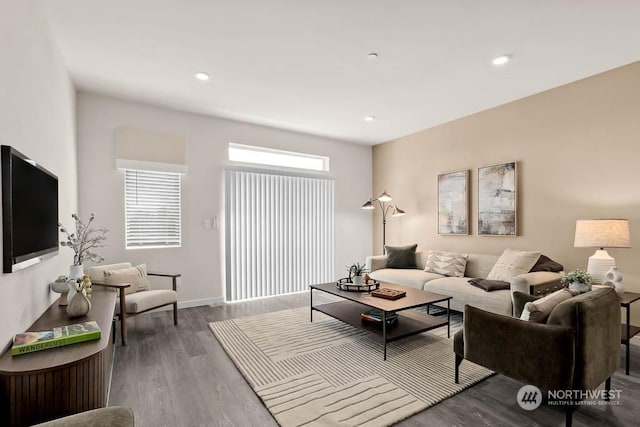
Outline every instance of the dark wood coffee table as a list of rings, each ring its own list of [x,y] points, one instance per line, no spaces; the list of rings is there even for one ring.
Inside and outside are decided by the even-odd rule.
[[[335,282],[310,286],[310,318],[313,322],[313,310],[318,311],[344,322],[359,329],[382,336],[383,344],[383,361],[387,356],[387,343],[399,339],[447,325],[447,335],[450,336],[450,301],[452,297],[383,282],[379,284],[381,288],[390,288],[405,291],[406,296],[396,300],[389,300],[372,296],[367,292],[351,292],[338,289]],[[446,320],[410,309],[426,306],[445,301],[447,302],[447,316]],[[360,314],[372,308],[382,310],[383,319],[381,328],[362,322]],[[313,301],[314,290],[323,292],[343,298],[343,300],[314,306]],[[387,326],[386,317],[392,313],[396,313],[398,317],[397,323],[392,326]]]

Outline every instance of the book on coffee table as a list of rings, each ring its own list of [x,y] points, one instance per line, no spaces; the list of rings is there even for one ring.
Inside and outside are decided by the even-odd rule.
[[[406,296],[406,291],[399,290],[387,288],[380,288],[371,292],[372,296],[391,300],[395,300]]]

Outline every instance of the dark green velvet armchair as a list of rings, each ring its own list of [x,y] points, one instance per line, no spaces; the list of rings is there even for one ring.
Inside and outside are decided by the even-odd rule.
[[[470,306],[465,306],[463,329],[454,335],[455,367],[455,382],[459,383],[459,365],[465,359],[527,384],[532,384],[543,390],[595,390],[604,382],[606,389],[610,390],[610,377],[618,368],[620,357],[620,300],[612,287],[584,293],[563,302],[554,308],[545,324],[527,322],[518,319],[526,302],[533,301],[537,297],[514,291],[514,317],[495,314]],[[568,405],[566,423],[570,427],[574,408]]]

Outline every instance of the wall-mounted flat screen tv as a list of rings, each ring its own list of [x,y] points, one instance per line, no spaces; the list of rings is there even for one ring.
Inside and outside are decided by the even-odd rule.
[[[35,162],[11,147],[1,145],[2,189],[3,250],[3,273],[11,273],[27,267],[57,254],[59,250],[58,229],[58,181],[57,177]]]

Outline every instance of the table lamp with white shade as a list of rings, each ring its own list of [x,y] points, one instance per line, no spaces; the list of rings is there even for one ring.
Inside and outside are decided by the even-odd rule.
[[[574,247],[585,247],[598,248],[594,254],[590,257],[588,262],[587,271],[592,277],[593,283],[602,283],[606,272],[612,267],[616,267],[615,259],[608,254],[605,248],[630,248],[630,237],[628,220],[624,219],[594,219],[592,220],[577,220],[575,234]]]

